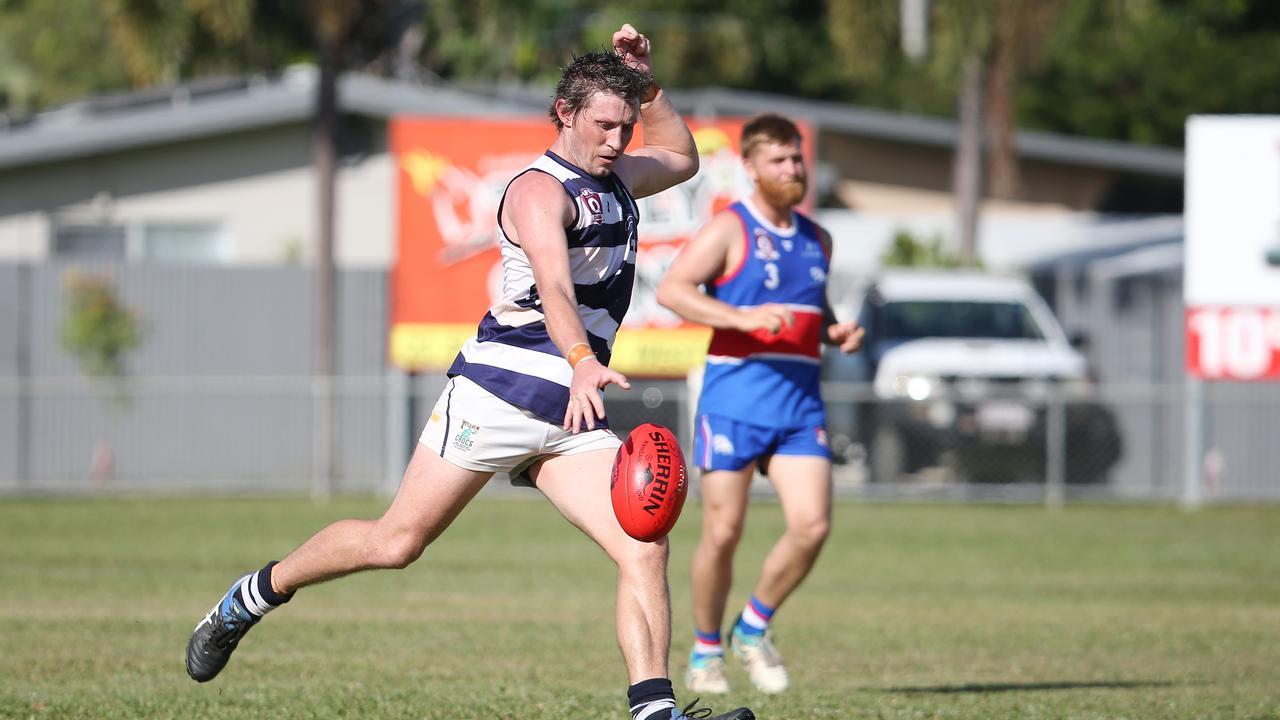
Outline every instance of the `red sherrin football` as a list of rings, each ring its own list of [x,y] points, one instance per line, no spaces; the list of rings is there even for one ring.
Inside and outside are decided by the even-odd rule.
[[[619,523],[627,534],[641,541],[652,542],[665,537],[677,521],[687,494],[687,470],[682,451],[673,433],[667,427],[645,422],[633,430],[620,447],[615,458],[611,482],[612,505]]]

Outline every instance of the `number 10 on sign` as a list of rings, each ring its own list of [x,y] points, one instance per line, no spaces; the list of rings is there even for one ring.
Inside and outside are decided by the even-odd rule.
[[[1187,370],[1191,375],[1204,379],[1245,380],[1280,380],[1280,307],[1199,307],[1186,310]]]

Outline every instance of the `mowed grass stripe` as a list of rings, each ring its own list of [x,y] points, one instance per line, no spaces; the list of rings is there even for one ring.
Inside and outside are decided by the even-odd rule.
[[[625,677],[613,632],[614,572],[604,555],[531,492],[524,499],[481,498],[407,571],[369,573],[309,589],[253,631],[224,674],[207,686],[190,682],[182,668],[182,651],[192,626],[237,575],[282,555],[333,518],[377,516],[384,501],[347,499],[320,506],[294,499],[166,499],[8,500],[0,503],[0,718],[624,718]],[[1188,514],[1169,507],[1081,506],[1052,514],[1039,507],[841,504],[823,557],[809,582],[777,615],[778,644],[791,665],[795,691],[781,697],[760,697],[731,663],[735,693],[714,706],[749,704],[764,718],[1280,718],[1280,507],[1229,507]],[[672,537],[671,577],[675,627],[672,674],[679,679],[690,636],[688,566],[698,531],[698,505],[691,503]],[[731,612],[744,601],[764,553],[784,525],[777,504],[753,505],[738,560]]]

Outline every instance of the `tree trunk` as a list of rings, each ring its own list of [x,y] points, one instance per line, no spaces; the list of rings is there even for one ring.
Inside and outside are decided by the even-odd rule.
[[[996,20],[997,26],[992,58],[987,68],[987,80],[984,110],[989,139],[992,143],[988,158],[990,184],[989,189],[992,196],[1004,199],[1017,199],[1020,189],[1020,175],[1015,145],[1016,123],[1012,94],[1016,83],[1019,22],[1018,9],[1014,7],[1004,8]]]
[[[338,128],[337,83],[338,50],[334,39],[321,32],[319,39],[320,70],[315,121],[312,139],[312,154],[318,188],[317,207],[317,245],[314,269],[313,386],[313,462],[312,495],[319,500],[327,498],[333,491],[335,464],[336,413],[334,387],[335,359],[335,301],[334,236],[336,149]]]
[[[977,54],[971,54],[964,62],[958,100],[959,110],[959,131],[953,168],[953,189],[956,205],[956,227],[959,238],[959,253],[962,264],[972,266],[978,257],[977,246],[977,233],[979,205],[981,199],[982,91],[982,62]]]

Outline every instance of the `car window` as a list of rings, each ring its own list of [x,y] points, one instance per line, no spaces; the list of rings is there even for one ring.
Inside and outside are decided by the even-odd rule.
[[[953,338],[1011,339],[1044,340],[1044,335],[1023,303],[1012,302],[918,301],[896,301],[886,303],[880,314],[882,336],[892,340],[905,340],[934,337]]]

